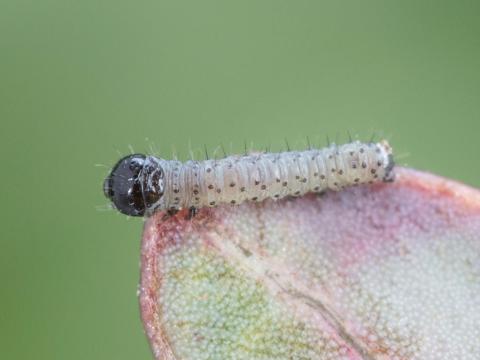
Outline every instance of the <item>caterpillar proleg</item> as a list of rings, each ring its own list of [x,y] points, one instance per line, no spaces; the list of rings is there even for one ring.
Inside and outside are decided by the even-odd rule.
[[[289,196],[300,196],[309,192],[321,192],[328,189],[337,191],[349,186],[380,181],[394,181],[394,163],[391,146],[384,140],[378,143],[363,143],[356,141],[339,146],[334,144],[322,149],[312,149],[304,151],[291,151],[276,153],[259,153],[229,156],[219,160],[189,161],[184,163],[174,160],[168,160],[140,154],[129,155],[119,160],[104,183],[104,193],[119,211],[130,216],[148,216],[159,210],[175,211],[183,208],[196,209],[207,206],[213,207],[222,204],[239,204],[245,201],[262,201],[268,198],[279,199]]]

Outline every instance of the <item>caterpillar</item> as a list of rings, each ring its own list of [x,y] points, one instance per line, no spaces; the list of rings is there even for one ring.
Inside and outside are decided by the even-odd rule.
[[[388,182],[394,180],[392,147],[384,140],[378,143],[363,143],[356,141],[339,146],[334,144],[322,149],[312,149],[304,151],[291,151],[276,153],[255,153],[244,155],[235,155],[216,160],[188,161],[184,163],[174,160],[167,160],[141,154],[134,154],[121,158],[112,169],[104,184],[104,194],[121,213],[132,216],[150,216],[153,212],[162,210],[172,212],[187,208],[193,211],[206,206],[213,207],[222,204],[240,204],[245,201],[262,201],[268,198],[279,199],[289,196],[300,196],[309,192],[321,192],[328,189],[337,191],[349,186],[380,181]]]

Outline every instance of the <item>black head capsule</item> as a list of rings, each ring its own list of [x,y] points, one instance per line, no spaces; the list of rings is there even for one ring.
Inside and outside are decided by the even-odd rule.
[[[104,181],[104,195],[111,200],[116,208],[122,213],[131,216],[143,216],[156,208],[163,194],[163,171],[157,159],[140,154],[134,154],[121,158],[113,168],[110,174]]]

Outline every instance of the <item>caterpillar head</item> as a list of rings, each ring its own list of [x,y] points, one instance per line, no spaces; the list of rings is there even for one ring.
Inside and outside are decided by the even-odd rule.
[[[163,194],[163,180],[164,174],[162,169],[155,158],[146,156],[141,154],[133,154],[120,159],[111,171],[110,175],[104,181],[104,195],[111,200],[114,205],[120,212],[130,216],[143,216],[153,210],[160,201]]]

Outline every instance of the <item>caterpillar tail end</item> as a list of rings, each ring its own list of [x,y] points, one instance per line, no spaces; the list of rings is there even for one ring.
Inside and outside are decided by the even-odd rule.
[[[395,164],[393,153],[393,149],[392,148],[386,140],[382,140],[378,145],[382,149],[384,153],[385,159],[384,175],[382,179],[385,182],[393,182],[395,179],[395,174],[394,170]]]

